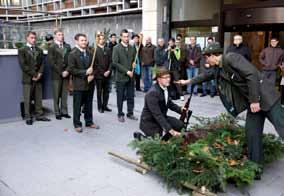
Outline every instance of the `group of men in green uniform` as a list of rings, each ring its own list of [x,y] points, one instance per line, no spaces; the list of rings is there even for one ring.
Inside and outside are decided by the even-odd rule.
[[[98,110],[100,113],[113,111],[108,106],[109,95],[110,91],[110,80],[113,68],[115,71],[115,77],[117,93],[118,118],[119,122],[124,122],[123,103],[127,99],[127,117],[132,120],[139,120],[133,115],[134,105],[134,87],[133,66],[136,53],[134,48],[129,43],[129,36],[128,32],[125,28],[121,33],[121,42],[110,48],[106,46],[105,36],[101,33],[97,34],[96,47],[92,50],[88,45],[87,35],[79,33],[75,35],[75,46],[72,50],[70,45],[64,42],[64,34],[62,30],[56,30],[54,33],[54,42],[49,45],[48,50],[47,59],[51,69],[51,74],[55,119],[60,120],[63,118],[69,118],[67,101],[68,97],[68,83],[71,76],[73,84],[73,124],[77,132],[83,132],[82,123],[80,120],[81,113],[84,113],[85,126],[89,128],[99,129],[98,125],[94,124],[93,119],[93,100],[95,85],[97,89],[97,98]],[[35,102],[35,112],[36,120],[45,121],[51,120],[43,116],[42,103],[42,84],[44,60],[43,50],[36,46],[36,32],[28,32],[26,39],[27,43],[23,48],[19,49],[19,60],[23,74],[24,109],[25,113],[26,124],[33,125],[31,106],[32,97]]]

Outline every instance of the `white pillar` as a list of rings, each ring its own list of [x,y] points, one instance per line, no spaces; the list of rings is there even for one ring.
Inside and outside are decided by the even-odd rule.
[[[158,23],[157,21],[158,17],[158,0],[143,0],[142,4],[142,30],[144,37],[144,41],[145,43],[145,38],[149,36],[152,38],[152,43],[156,45],[157,41],[157,37]]]

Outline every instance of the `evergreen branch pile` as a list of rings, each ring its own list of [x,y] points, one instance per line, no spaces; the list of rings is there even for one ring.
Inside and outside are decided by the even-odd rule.
[[[145,139],[141,141],[135,140],[130,143],[133,148],[138,150],[144,162],[151,167],[160,175],[164,178],[169,187],[177,187],[180,191],[183,183],[190,183],[199,187],[205,186],[208,190],[216,192],[219,191],[224,191],[228,182],[233,183],[240,187],[252,184],[256,176],[261,170],[261,166],[247,159],[247,147],[244,128],[238,124],[237,120],[227,114],[223,114],[215,118],[198,118],[198,123],[191,127],[190,131],[185,133],[185,137],[172,138],[167,142],[161,141],[159,137],[152,139]],[[284,155],[284,144],[282,140],[271,134],[263,134],[264,162],[266,164],[270,163]]]

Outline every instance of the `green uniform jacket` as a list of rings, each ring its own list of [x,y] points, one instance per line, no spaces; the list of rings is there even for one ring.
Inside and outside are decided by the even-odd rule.
[[[112,61],[114,66],[116,70],[115,75],[116,82],[125,82],[129,81],[130,77],[127,75],[127,71],[132,71],[132,63],[133,63],[135,59],[136,51],[134,47],[129,45],[127,46],[129,47],[125,47],[120,43],[113,48]]]
[[[94,75],[95,79],[105,79],[104,74],[107,71],[111,71],[111,66],[110,68],[111,60],[111,50],[105,46],[104,49],[97,47],[96,51],[96,55],[94,65]]]
[[[37,76],[38,73],[43,73],[43,52],[40,48],[36,47],[34,53],[29,46],[24,46],[18,50],[18,55],[19,63],[23,72],[22,73],[22,83],[25,84],[31,84],[32,77]]]
[[[92,58],[92,52],[89,50],[86,51],[87,57],[88,58],[85,58],[83,52],[81,52],[76,46],[70,53],[68,57],[68,64],[67,71],[71,72],[71,73],[73,76],[73,86],[74,90],[81,91],[85,91],[90,89],[88,88],[92,85],[95,85],[92,83],[88,83],[86,73],[87,70],[91,64]]]
[[[68,65],[68,56],[71,50],[71,48],[69,44],[64,43],[63,46],[64,50],[62,51],[63,50],[59,48],[58,44],[54,43],[52,43],[48,50],[48,62],[51,67],[51,76],[52,80],[58,80],[62,78],[62,72],[65,71]]]
[[[261,73],[257,70],[255,66],[253,65],[242,56],[236,53],[229,53],[222,56],[222,59],[220,63],[218,68],[213,71],[207,73],[203,73],[195,77],[191,80],[191,84],[196,84],[201,83],[204,81],[209,81],[215,78],[217,79],[217,88],[220,94],[220,98],[228,112],[235,116],[242,112],[248,108],[250,103],[260,102],[261,109],[264,111],[269,111],[272,106],[279,100],[280,95],[275,89],[274,85],[270,84],[270,81],[262,77]]]

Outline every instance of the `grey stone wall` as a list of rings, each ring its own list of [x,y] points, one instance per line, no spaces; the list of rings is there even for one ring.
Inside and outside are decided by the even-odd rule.
[[[133,32],[140,32],[142,29],[142,14],[131,14],[127,15],[116,15],[112,16],[94,17],[86,18],[82,19],[62,20],[62,28],[64,29],[66,42],[74,46],[74,35],[77,33],[85,33],[88,37],[91,45],[94,41],[94,34],[97,30],[102,31],[105,29],[103,28],[110,29],[113,34],[113,32],[119,35],[120,31],[124,28],[133,30]],[[54,21],[50,22],[32,23],[32,27],[37,31],[43,30],[44,31],[48,31],[48,33],[52,33],[52,29],[54,28],[55,22]]]

